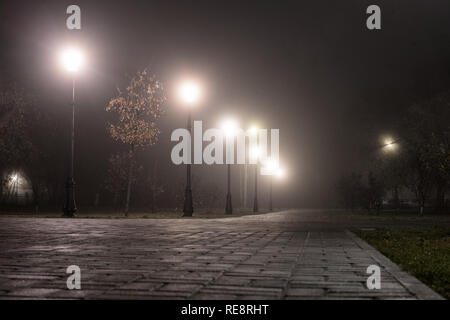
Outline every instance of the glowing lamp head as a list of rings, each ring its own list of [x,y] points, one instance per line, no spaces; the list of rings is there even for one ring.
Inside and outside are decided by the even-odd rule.
[[[225,136],[230,137],[235,135],[237,131],[238,127],[235,121],[233,120],[226,120],[222,125],[222,129],[224,132]]]
[[[248,129],[248,133],[253,136],[256,136],[258,132],[258,128],[255,126],[253,126]]]
[[[84,60],[84,57],[81,51],[71,48],[72,49],[67,49],[62,52],[61,55],[61,62],[64,67],[70,72],[78,72],[81,68],[83,64]]]
[[[186,103],[191,104],[195,103],[198,99],[200,94],[200,89],[195,83],[189,82],[183,84],[180,88],[180,96],[182,100]]]
[[[279,168],[275,171],[277,172],[275,173],[278,178],[283,178],[285,174],[284,170]]]
[[[393,140],[389,138],[384,141],[384,145],[385,149],[391,151],[395,149],[395,145],[396,145],[395,141],[393,141]]]
[[[13,182],[17,182],[18,180],[18,176],[19,175],[15,174],[11,176],[11,181]]]
[[[260,153],[261,153],[259,148],[257,147],[252,147],[251,149],[250,147],[249,154],[250,158],[254,161],[257,161],[259,159],[260,155]]]
[[[271,159],[269,159],[265,162],[264,166],[265,170],[271,174],[271,175],[275,173],[277,169],[277,167],[275,163],[276,162]]]

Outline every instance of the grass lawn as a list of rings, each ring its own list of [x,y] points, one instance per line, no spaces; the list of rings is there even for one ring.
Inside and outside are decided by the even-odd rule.
[[[329,219],[335,219],[339,221],[366,222],[371,223],[369,222],[392,224],[413,223],[417,223],[432,222],[450,224],[450,213],[437,215],[435,214],[427,214],[420,216],[415,212],[408,211],[396,212],[388,211],[384,211],[379,215],[369,214],[365,211],[350,213],[346,211],[336,212],[330,211]]]
[[[354,230],[355,233],[397,264],[405,271],[413,275],[447,299],[450,298],[450,227],[436,227],[434,228],[387,228],[372,230]]]

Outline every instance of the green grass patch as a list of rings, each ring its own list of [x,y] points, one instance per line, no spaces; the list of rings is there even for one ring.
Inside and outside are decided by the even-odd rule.
[[[403,212],[383,211],[380,215],[370,214],[364,211],[357,212],[351,213],[347,211],[336,212],[330,211],[329,216],[333,219],[340,221],[366,222],[395,223],[401,223],[405,222],[412,223],[433,222],[437,222],[450,223],[450,214],[443,214],[439,215],[433,214],[426,214],[420,217],[417,213],[409,211]]]
[[[413,275],[447,299],[450,298],[450,227],[437,227],[435,228],[410,228],[390,229],[386,228],[373,230],[354,230],[356,234],[366,241],[398,265],[402,269]]]

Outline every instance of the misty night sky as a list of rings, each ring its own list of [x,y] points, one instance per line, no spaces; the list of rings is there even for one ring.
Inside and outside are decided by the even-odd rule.
[[[92,183],[87,177],[100,178],[110,153],[121,147],[107,135],[105,106],[115,92],[115,87],[124,85],[124,76],[148,66],[162,79],[168,89],[167,113],[161,124],[163,133],[157,146],[147,149],[142,157],[160,158],[162,176],[184,182],[184,168],[170,164],[170,131],[185,126],[186,111],[174,100],[176,86],[186,75],[199,78],[207,94],[193,114],[193,119],[206,121],[205,127],[217,127],[220,120],[227,116],[235,116],[243,127],[255,122],[266,128],[280,128],[280,158],[288,173],[288,179],[277,186],[276,201],[286,206],[325,206],[334,200],[333,186],[340,174],[362,166],[368,157],[367,150],[378,143],[380,134],[395,134],[391,128],[411,103],[450,88],[450,2],[446,0],[363,1],[359,0],[335,1],[233,1],[174,1],[168,0],[122,1],[5,1],[0,3],[0,82],[13,80],[40,93],[55,116],[68,121],[71,86],[70,79],[57,65],[58,51],[67,44],[76,41],[86,51],[88,63],[77,88],[77,118],[76,179],[79,185]],[[68,31],[65,26],[66,9],[69,4],[79,4],[82,12],[82,31]],[[382,31],[369,31],[366,27],[366,7],[371,4],[380,5],[382,12]],[[225,166],[196,167],[193,172],[205,179],[225,182]]]

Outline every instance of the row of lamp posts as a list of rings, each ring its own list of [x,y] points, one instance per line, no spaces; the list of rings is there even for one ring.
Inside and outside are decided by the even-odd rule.
[[[72,74],[72,99],[71,103],[72,109],[71,136],[68,177],[66,184],[66,190],[65,201],[63,209],[63,217],[74,217],[77,210],[75,201],[74,160],[75,128],[75,81],[76,75],[82,67],[84,58],[82,53],[76,49],[71,48],[62,52],[61,57],[61,61],[66,70]],[[183,216],[192,216],[193,212],[193,204],[191,182],[191,164],[187,164],[186,169],[186,183],[183,212]],[[180,87],[181,99],[190,106],[197,102],[200,92],[199,88],[195,83],[187,82]],[[231,176],[231,165],[227,163],[227,189],[225,213],[232,214]],[[258,212],[258,176],[259,164],[256,160],[254,180],[254,191],[253,212]],[[270,172],[269,203],[269,210],[272,211],[272,175],[282,176],[282,172],[278,167],[276,172],[274,168],[267,168]],[[234,135],[235,125],[231,120],[223,125],[223,129],[228,140]],[[188,109],[187,128],[190,133],[192,129],[191,108]],[[257,134],[257,129],[253,127],[249,130],[251,134]],[[258,158],[258,150],[252,150],[253,154],[252,156]]]
[[[193,213],[193,203],[191,183],[191,164],[186,164],[186,171],[187,175],[183,211],[183,216],[191,217]],[[200,90],[196,84],[189,82],[182,84],[180,89],[181,99],[190,106],[196,102],[199,96]],[[253,157],[256,161],[254,179],[254,189],[253,212],[255,213],[259,211],[258,200],[258,191],[259,151],[257,148],[250,151],[250,157]],[[279,168],[274,166],[273,162],[269,160],[266,169],[266,174],[269,175],[269,210],[273,211],[272,200],[272,194],[273,190],[272,183],[273,183],[272,178],[275,175],[279,177],[283,176],[284,172]],[[233,210],[232,204],[231,185],[231,164],[227,163],[227,189],[225,211],[226,214],[232,214]],[[225,134],[226,139],[230,139],[234,137],[237,126],[231,119],[223,123],[222,128]],[[187,130],[191,133],[192,128],[191,121],[191,107],[188,111]],[[256,127],[249,128],[249,133],[256,136],[258,131]],[[228,147],[226,152],[229,152]]]

